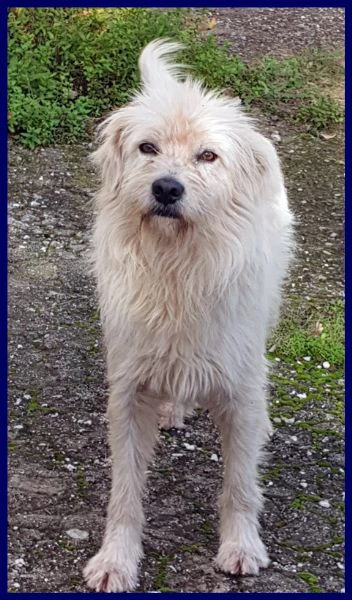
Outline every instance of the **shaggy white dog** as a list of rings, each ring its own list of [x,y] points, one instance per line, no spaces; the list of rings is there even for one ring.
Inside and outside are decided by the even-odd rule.
[[[263,500],[256,478],[260,451],[271,431],[266,402],[266,375],[265,346],[268,332],[278,316],[281,286],[292,254],[292,222],[279,161],[273,145],[257,132],[247,115],[240,109],[240,100],[204,90],[201,84],[183,75],[181,67],[169,63],[166,56],[180,49],[178,44],[158,39],[144,48],[139,63],[143,87],[130,103],[113,113],[101,126],[100,146],[93,156],[102,173],[102,187],[96,198],[97,215],[94,232],[94,261],[105,338],[110,389],[108,411],[112,457],[112,485],[105,536],[100,552],[89,561],[84,573],[89,586],[98,591],[111,592],[133,590],[137,583],[138,564],[142,554],[142,492],[157,435],[160,404],[168,402],[170,418],[182,423],[182,413],[189,412],[197,403],[209,409],[219,429],[223,443],[224,481],[221,502],[220,546],[216,561],[219,568],[231,574],[255,574],[270,561],[258,532],[258,516]]]

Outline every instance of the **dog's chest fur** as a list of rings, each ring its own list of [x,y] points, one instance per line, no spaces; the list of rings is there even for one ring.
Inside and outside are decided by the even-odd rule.
[[[151,271],[144,268],[135,269],[133,278],[122,278],[119,293],[121,309],[119,329],[119,342],[122,369],[129,370],[139,383],[157,396],[169,398],[188,405],[201,402],[220,390],[230,393],[240,376],[241,366],[246,350],[246,339],[251,340],[250,332],[246,335],[241,329],[248,320],[243,318],[243,310],[251,301],[242,294],[242,301],[238,302],[237,284],[228,287],[217,295],[216,275],[200,263],[196,265],[190,263],[187,270],[184,264],[182,269],[155,269]]]

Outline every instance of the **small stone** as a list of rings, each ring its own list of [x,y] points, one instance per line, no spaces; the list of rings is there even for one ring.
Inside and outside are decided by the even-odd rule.
[[[213,462],[218,462],[219,458],[218,458],[217,454],[213,453],[210,458],[210,460],[215,461]]]
[[[295,422],[295,418],[294,417],[290,418],[282,417],[282,420],[287,424],[293,424]]]
[[[297,436],[291,436],[290,438],[293,442],[297,442],[298,440]]]
[[[328,361],[324,361],[322,365],[324,369],[329,369],[330,367],[330,363]]]
[[[192,451],[195,450],[196,446],[192,444],[188,444],[186,441],[184,444],[184,447],[188,450]]]
[[[323,507],[324,508],[330,508],[330,502],[327,500],[321,500],[320,502],[319,500],[319,505]]]
[[[74,528],[66,531],[66,534],[73,539],[78,540],[85,540],[89,538],[89,534],[87,531]]]
[[[306,487],[307,489],[308,485],[306,482],[302,481],[300,484],[301,487],[305,489]]]
[[[304,360],[308,362],[312,359],[311,358],[310,356],[306,356],[302,358],[304,359]]]
[[[26,563],[25,562],[23,558],[19,558],[14,561],[14,565],[20,568],[24,566],[25,566]]]
[[[273,132],[271,135],[271,139],[275,142],[281,142],[281,137],[279,133],[277,132]]]
[[[297,397],[300,399],[305,399],[307,398],[307,394],[305,393],[300,393],[302,394],[297,394]]]
[[[278,424],[281,423],[281,418],[279,417],[274,417],[273,420],[273,422],[278,423]]]
[[[31,201],[30,205],[33,207],[37,207],[40,206],[40,203],[35,200]]]

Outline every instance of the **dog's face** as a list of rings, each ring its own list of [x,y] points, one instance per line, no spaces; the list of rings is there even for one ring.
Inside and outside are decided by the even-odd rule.
[[[154,66],[160,72],[152,74],[133,101],[112,115],[105,125],[105,145],[96,153],[103,167],[103,179],[109,180],[116,193],[116,201],[125,220],[155,222],[164,227],[166,219],[171,227],[181,223],[204,226],[208,223],[227,220],[243,187],[244,180],[249,179],[251,186],[260,175],[261,165],[251,151],[247,138],[251,132],[247,119],[238,107],[240,101],[205,92],[197,82],[187,79],[183,83],[171,77],[160,57]]]
[[[226,200],[231,196],[234,173],[231,164],[235,149],[230,137],[223,130],[223,124],[211,118],[211,111],[201,106],[194,116],[181,107],[172,113],[168,112],[152,114],[150,110],[143,113],[141,107],[131,106],[129,110],[129,125],[116,136],[116,153],[120,155],[120,193],[132,210],[146,216],[168,219],[182,219],[188,222],[196,222],[205,217],[215,217],[218,212],[224,209]]]

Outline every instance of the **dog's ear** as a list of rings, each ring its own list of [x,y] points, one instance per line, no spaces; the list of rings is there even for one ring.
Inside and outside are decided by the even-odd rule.
[[[274,148],[270,141],[257,133],[251,132],[241,149],[240,156],[240,169],[246,185],[250,184],[258,189],[270,178],[273,176],[273,172],[278,163],[278,159]]]
[[[122,175],[123,157],[123,119],[122,108],[113,113],[98,126],[97,136],[98,148],[92,153],[90,157],[93,162],[99,169],[103,185],[111,191],[117,189]]]

